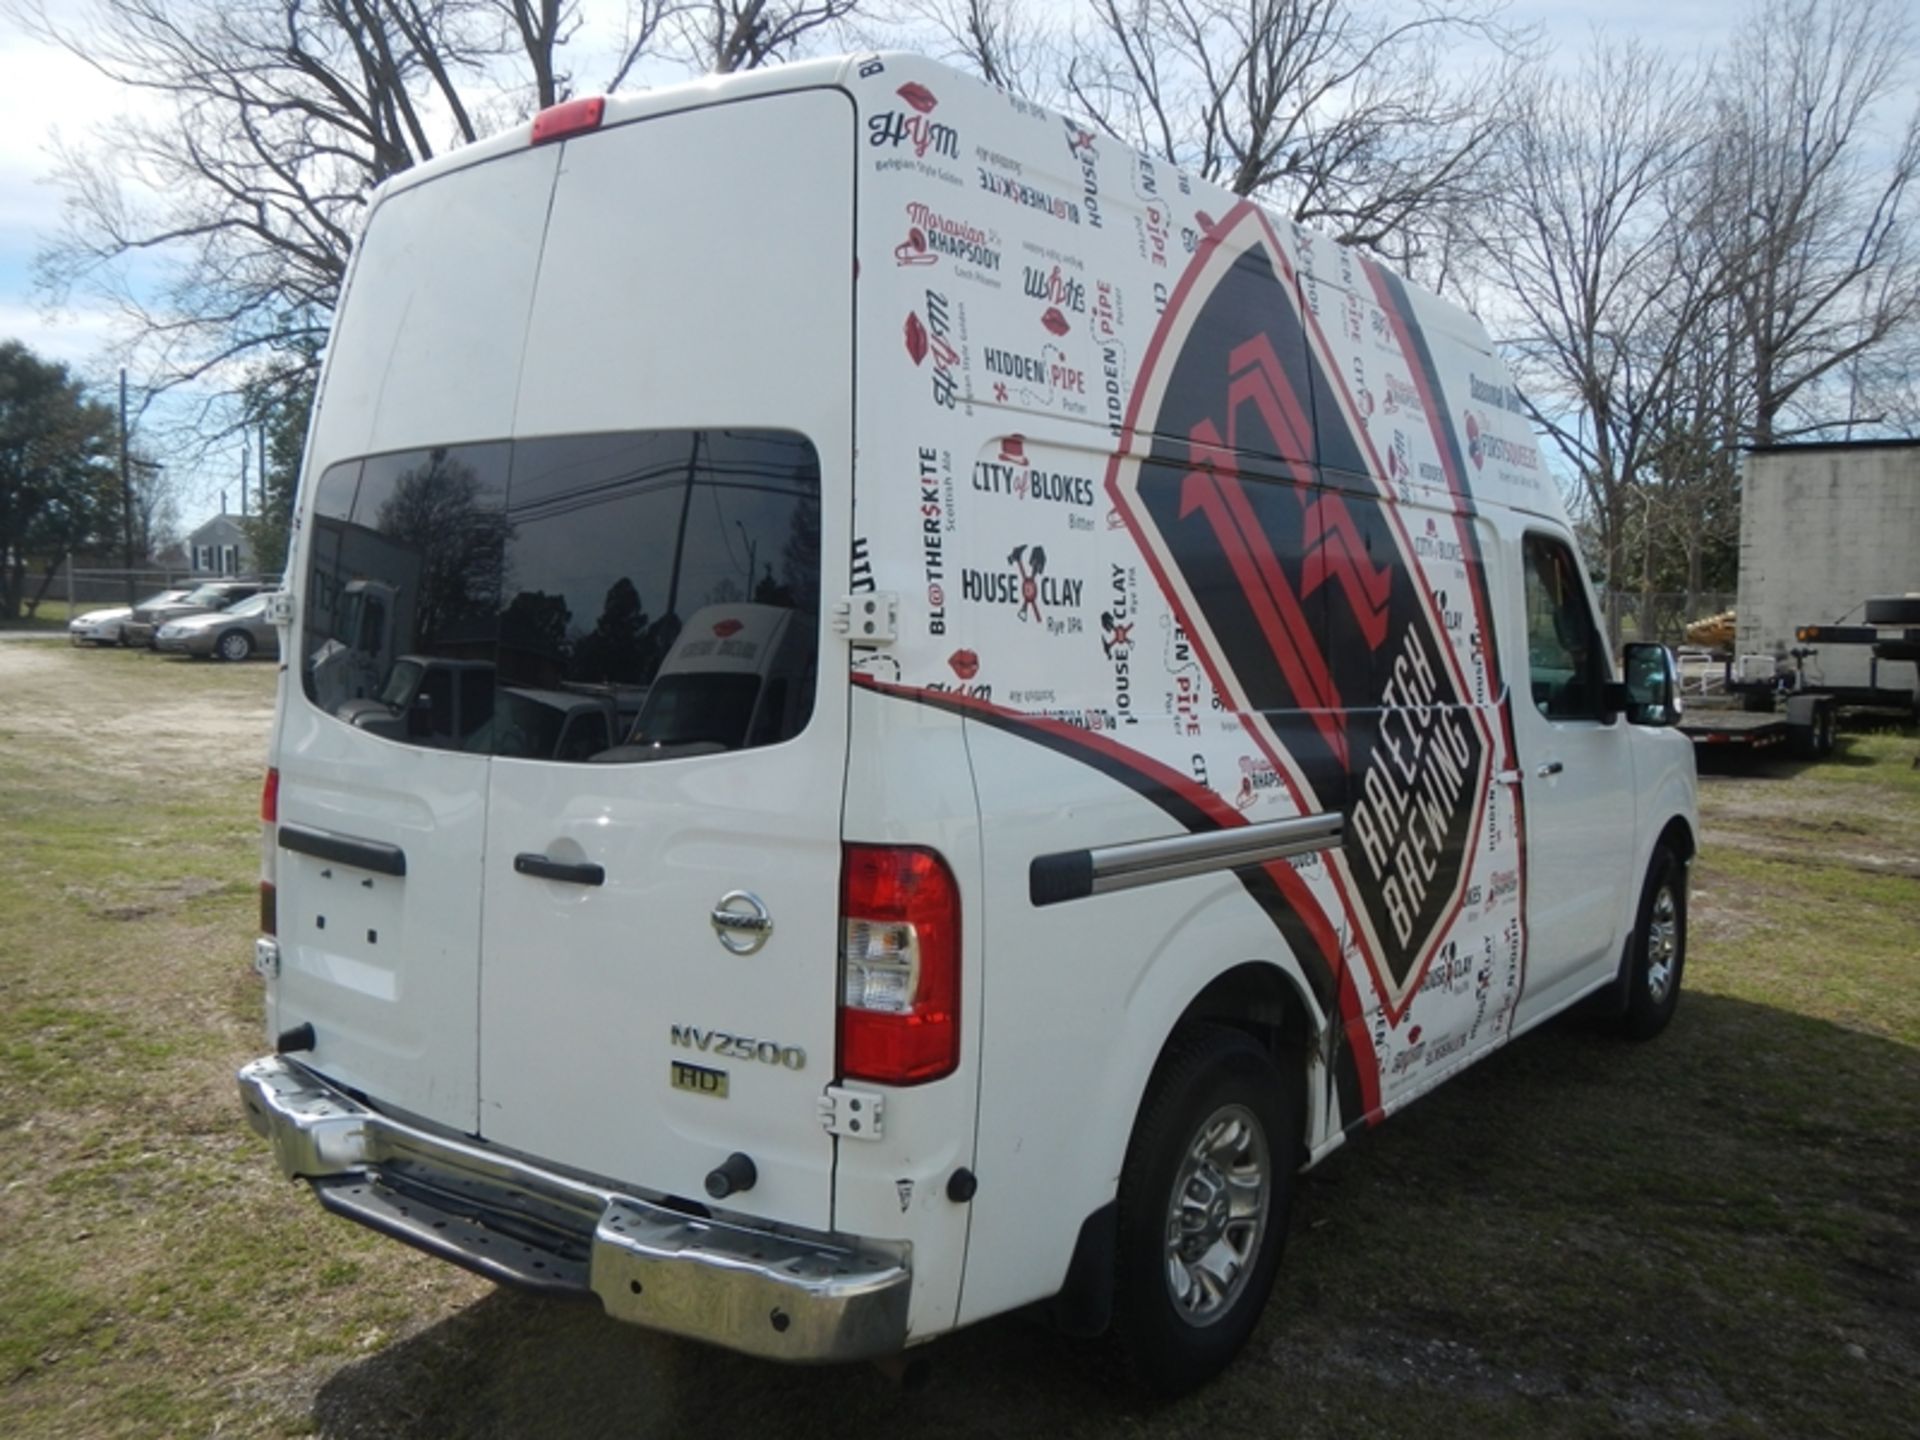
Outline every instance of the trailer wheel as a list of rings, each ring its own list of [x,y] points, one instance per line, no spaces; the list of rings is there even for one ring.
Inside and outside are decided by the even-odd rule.
[[[1633,1040],[1652,1039],[1668,1026],[1679,1000],[1685,959],[1687,882],[1686,867],[1663,845],[1654,850],[1625,959],[1630,971],[1626,1009],[1617,1022],[1620,1033]]]
[[[1114,1326],[1135,1381],[1155,1396],[1170,1398],[1191,1390],[1220,1372],[1246,1343],[1264,1310],[1280,1260],[1292,1201],[1304,1115],[1303,1076],[1282,1074],[1252,1039],[1227,1027],[1189,1023],[1176,1031],[1155,1070],[1120,1177]]]
[[[1920,625],[1920,595],[1910,595],[1872,598],[1865,601],[1865,623],[1869,625]]]

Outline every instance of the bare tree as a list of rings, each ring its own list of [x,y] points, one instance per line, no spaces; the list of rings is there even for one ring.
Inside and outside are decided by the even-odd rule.
[[[1718,191],[1715,224],[1724,263],[1740,270],[1739,297],[1750,371],[1751,437],[1762,444],[1884,418],[1859,408],[1875,391],[1861,383],[1888,342],[1920,320],[1920,262],[1902,206],[1920,163],[1920,107],[1890,144],[1870,132],[1875,109],[1903,92],[1901,73],[1915,38],[1906,8],[1877,0],[1763,0],[1740,30],[1717,89],[1712,167]]]
[[[679,53],[696,67],[720,74],[747,70],[794,57],[811,35],[844,22],[859,8],[860,0],[732,0],[692,0],[674,15],[673,27],[679,39]]]
[[[1497,0],[1417,0],[1397,6],[1361,6],[1349,0],[1090,0],[1094,19],[1078,36],[1063,87],[1103,130],[1244,195],[1259,195],[1299,220],[1326,227],[1344,242],[1388,251],[1402,258],[1422,252],[1428,218],[1449,205],[1485,199],[1496,191],[1485,169],[1509,116],[1503,97],[1532,37],[1502,26]],[[1491,61],[1475,70],[1445,63],[1469,43]]]
[[[909,24],[925,25],[932,38],[927,48],[939,58],[973,71],[989,83],[1030,100],[1053,98],[1046,72],[1054,63],[1053,33],[1047,16],[1035,7],[1021,7],[1016,0],[905,0],[899,17]]]
[[[1629,526],[1648,523],[1646,483],[1658,457],[1677,455],[1669,424],[1690,365],[1708,364],[1694,350],[1703,319],[1726,294],[1719,272],[1690,255],[1702,202],[1698,182],[1700,84],[1692,75],[1638,45],[1596,37],[1576,77],[1540,77],[1527,95],[1511,143],[1512,207],[1479,236],[1495,325],[1503,329],[1532,417],[1569,463],[1598,542],[1600,566],[1608,583],[1618,588],[1630,579]]]
[[[145,350],[148,397],[180,383],[215,379],[221,389],[239,389],[244,369],[308,368],[326,329],[370,188],[422,161],[485,134],[567,94],[573,82],[560,57],[579,26],[579,0],[97,0],[79,17],[44,0],[5,0],[30,31],[60,44],[110,78],[161,100],[150,118],[118,118],[89,140],[61,145],[54,179],[66,192],[65,225],[41,256],[41,279],[55,300],[83,288],[117,303],[131,339]],[[673,0],[635,0],[612,70],[616,84],[651,46]]]

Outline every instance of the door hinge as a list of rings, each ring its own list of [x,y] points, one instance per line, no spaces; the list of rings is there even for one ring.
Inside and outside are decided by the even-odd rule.
[[[830,1134],[860,1140],[878,1140],[883,1138],[883,1112],[885,1096],[879,1093],[840,1085],[828,1086],[819,1099],[818,1112],[822,1125]]]
[[[897,639],[898,595],[892,592],[869,592],[842,597],[834,606],[832,622],[834,633],[843,636],[853,645],[875,646],[893,643]]]

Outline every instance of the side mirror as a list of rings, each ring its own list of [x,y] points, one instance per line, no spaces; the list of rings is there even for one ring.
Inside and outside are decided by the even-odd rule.
[[[1648,726],[1673,726],[1679,722],[1683,709],[1675,660],[1671,652],[1662,644],[1637,642],[1625,646],[1624,711],[1630,723]]]

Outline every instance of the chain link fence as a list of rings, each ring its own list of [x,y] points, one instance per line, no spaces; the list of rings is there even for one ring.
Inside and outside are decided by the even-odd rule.
[[[152,567],[132,569],[93,568],[66,566],[55,576],[46,598],[66,600],[71,615],[90,608],[134,603],[161,590],[221,578],[208,573],[197,573],[188,567]]]
[[[1636,641],[1653,641],[1677,648],[1690,643],[1686,633],[1688,625],[1733,610],[1735,603],[1735,593],[1716,591],[1687,592],[1607,590],[1601,596],[1608,633],[1620,644]]]

